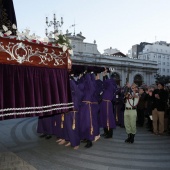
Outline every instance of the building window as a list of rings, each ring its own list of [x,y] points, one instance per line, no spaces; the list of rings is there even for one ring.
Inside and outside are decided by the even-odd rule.
[[[167,73],[169,73],[169,69],[167,69]]]
[[[165,72],[165,69],[163,69],[163,72]]]
[[[165,62],[163,62],[163,65],[165,65]]]
[[[169,62],[167,62],[167,66],[169,66]]]

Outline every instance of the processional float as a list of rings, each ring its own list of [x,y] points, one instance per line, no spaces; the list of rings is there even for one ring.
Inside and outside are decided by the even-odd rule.
[[[35,39],[31,39],[15,36],[8,35],[0,33],[0,120],[10,119],[14,118],[29,117],[56,114],[63,112],[67,112],[71,108],[73,107],[73,103],[71,102],[71,98],[69,86],[69,71],[71,68],[72,63],[70,57],[69,49],[64,45],[39,41]]]

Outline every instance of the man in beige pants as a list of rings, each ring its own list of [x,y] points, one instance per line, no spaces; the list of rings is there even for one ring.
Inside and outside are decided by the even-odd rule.
[[[162,83],[158,83],[158,89],[155,89],[153,93],[153,108],[152,112],[153,124],[153,131],[155,135],[162,135],[164,131],[164,120],[165,108],[167,100],[167,94],[165,90],[164,89],[164,84]]]

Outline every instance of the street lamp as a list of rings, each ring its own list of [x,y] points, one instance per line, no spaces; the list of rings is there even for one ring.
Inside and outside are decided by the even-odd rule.
[[[63,23],[63,18],[62,16],[60,21],[57,21],[56,16],[54,13],[53,17],[53,21],[48,21],[48,17],[46,17],[46,25],[49,27],[54,26],[54,32],[51,32],[54,34],[59,32],[59,27],[61,27],[62,26],[64,22]],[[45,32],[46,36],[50,35],[50,32],[49,34],[47,29],[46,27]]]

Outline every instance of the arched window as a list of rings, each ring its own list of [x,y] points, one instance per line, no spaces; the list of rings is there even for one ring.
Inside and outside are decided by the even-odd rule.
[[[120,77],[118,73],[115,72],[111,74],[111,78],[113,78],[116,82],[117,85],[120,85]]]
[[[134,79],[134,83],[138,85],[139,86],[143,85],[142,84],[142,76],[140,75],[135,75]]]

